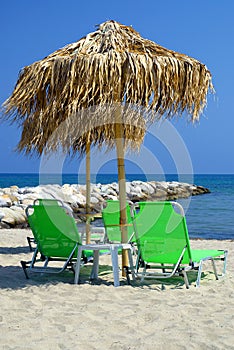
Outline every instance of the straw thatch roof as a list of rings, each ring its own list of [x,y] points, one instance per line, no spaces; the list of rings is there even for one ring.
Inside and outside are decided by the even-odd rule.
[[[100,144],[105,140],[111,147],[115,134],[115,112],[119,107],[122,111],[123,120],[119,121],[124,125],[124,136],[126,140],[133,141],[132,145],[139,145],[143,139],[146,121],[164,116],[168,117],[185,112],[190,115],[192,121],[198,120],[201,112],[206,104],[207,92],[212,88],[211,75],[208,69],[198,61],[185,55],[166,49],[150,40],[144,39],[132,28],[113,21],[109,21],[100,25],[97,30],[76,42],[56,51],[43,59],[26,67],[21,71],[13,93],[4,104],[5,114],[10,120],[18,122],[23,128],[19,149],[27,153],[33,151],[41,153],[45,147],[54,149],[58,145],[66,149],[70,146],[73,151],[84,151],[87,140],[95,144]]]

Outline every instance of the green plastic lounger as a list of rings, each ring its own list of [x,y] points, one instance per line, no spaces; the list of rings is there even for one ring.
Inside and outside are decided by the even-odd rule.
[[[133,212],[139,211],[133,220],[138,250],[138,255],[135,268],[135,276],[141,277],[142,282],[146,278],[169,278],[175,276],[183,276],[186,288],[189,288],[189,284],[187,272],[193,270],[197,271],[196,287],[200,285],[203,261],[211,260],[216,279],[218,279],[218,275],[215,263],[216,260],[223,260],[223,267],[222,276],[226,271],[227,250],[192,250],[190,247],[190,242],[184,212],[182,207],[179,203],[173,202],[140,202],[133,207]]]
[[[79,280],[80,271],[82,260],[86,262],[87,256],[92,255],[93,259],[93,267],[90,278],[94,279],[98,277],[99,259],[99,254],[109,251],[111,254],[115,286],[119,286],[118,265],[118,257],[117,252],[119,248],[129,250],[129,257],[132,258],[130,253],[131,247],[129,244],[93,244],[83,245],[75,222],[74,218],[67,214],[63,207],[57,205],[37,205],[29,206],[26,211],[28,221],[33,233],[37,246],[35,250],[31,261],[22,261],[21,264],[25,273],[26,278],[28,278],[28,271],[43,273],[59,273],[70,267],[75,274],[74,281],[77,284]],[[62,261],[64,266],[60,267],[47,266],[52,261],[55,262]],[[39,252],[42,257],[37,258]],[[132,267],[132,262],[130,259],[131,265]]]
[[[78,244],[81,244],[81,240],[74,219],[67,214],[57,201],[44,203],[47,205],[40,202],[27,208],[26,211],[27,218],[34,237],[34,239],[37,245],[32,258],[32,261],[28,262],[22,261],[21,264],[25,273],[27,279],[28,277],[27,269],[28,270],[35,272],[59,273],[63,271],[68,267],[72,267],[74,259],[77,255]],[[60,268],[48,267],[49,261],[64,261],[64,265]],[[40,257],[38,260],[38,253],[40,253]]]
[[[120,216],[119,200],[107,200],[106,202],[106,206],[102,211],[102,217],[105,229],[106,236],[106,240],[109,242],[121,242]],[[134,239],[134,234],[132,218],[130,211],[130,207],[128,203],[126,205],[127,219],[128,241],[128,242],[132,242]]]

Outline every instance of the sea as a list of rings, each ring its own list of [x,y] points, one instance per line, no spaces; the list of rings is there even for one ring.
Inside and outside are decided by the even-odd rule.
[[[203,186],[209,189],[210,193],[191,197],[188,199],[177,200],[184,206],[186,214],[186,219],[190,237],[203,239],[234,240],[234,175],[230,174],[226,174],[222,175],[218,174],[198,175],[182,175],[174,174],[162,175],[152,174],[148,175],[142,174],[126,174],[126,180],[129,181],[139,180],[144,181],[178,181],[191,183],[191,179],[193,184]],[[52,174],[40,176],[37,174],[9,174],[5,173],[0,175],[0,188],[9,187],[15,185],[19,187],[34,186],[41,184],[85,184],[85,175],[69,174],[64,174],[60,175]],[[106,184],[119,181],[117,174],[96,174],[91,176],[91,182]]]

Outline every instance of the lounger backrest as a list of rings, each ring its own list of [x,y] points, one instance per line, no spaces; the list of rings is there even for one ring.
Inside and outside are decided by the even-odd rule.
[[[34,200],[33,204],[36,205],[44,205],[42,206],[50,205],[55,206],[59,205],[61,206],[63,205],[62,201],[55,199],[44,199],[41,198]]]
[[[63,208],[67,214],[73,217],[73,212],[71,208],[60,200],[58,199],[44,199],[39,198],[34,200],[33,205],[51,206],[59,206]]]
[[[54,206],[50,205],[42,206],[44,205],[34,205],[29,207],[27,211],[28,221],[34,235],[36,241],[38,245],[39,250],[43,255],[51,257],[68,257],[77,242],[81,244],[81,240],[77,228],[76,224],[73,218],[67,215],[63,208],[57,205]]]
[[[119,205],[120,205],[118,200],[107,200],[107,205],[102,211],[102,217],[106,232],[109,241],[114,242],[121,242],[121,230],[119,225],[120,223],[120,209]],[[133,226],[132,219],[130,211],[130,207],[128,203],[126,206],[127,220],[127,224],[130,226],[127,226],[128,234],[128,239],[130,239],[133,234]]]
[[[184,248],[187,247],[183,262],[188,264],[191,259],[191,254],[185,217],[177,213],[170,202],[140,202],[138,215],[134,218],[134,224],[138,247],[140,250],[142,259],[147,262],[169,263],[176,264]]]

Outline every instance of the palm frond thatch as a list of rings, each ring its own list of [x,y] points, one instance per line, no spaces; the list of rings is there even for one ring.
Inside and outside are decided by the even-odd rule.
[[[124,123],[124,138],[134,146],[139,146],[143,139],[146,121],[164,116],[169,117],[186,112],[190,115],[192,121],[197,121],[205,105],[208,91],[213,89],[210,71],[198,61],[185,55],[167,49],[149,40],[143,38],[132,28],[113,21],[109,21],[100,25],[97,30],[76,42],[56,51],[43,59],[24,68],[21,72],[12,95],[4,104],[5,115],[13,121],[16,121],[24,128],[18,150],[24,150],[28,153],[34,150],[40,154],[46,145],[50,148],[56,147],[56,137],[62,147],[72,147],[73,151],[83,151],[88,138],[95,144],[100,144],[105,140],[108,145],[112,147],[115,130],[115,121],[112,114],[103,112],[103,108],[117,104],[127,107],[126,119]],[[59,133],[54,132],[63,125]],[[92,114],[88,111],[92,107]]]

